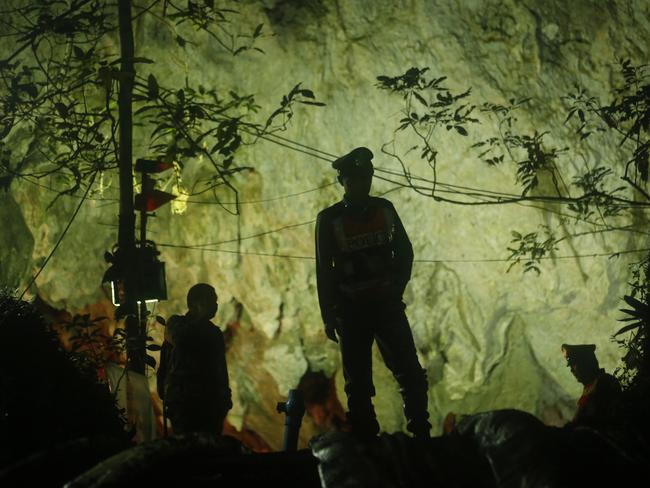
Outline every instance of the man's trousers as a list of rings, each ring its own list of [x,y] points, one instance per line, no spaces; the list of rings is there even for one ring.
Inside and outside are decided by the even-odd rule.
[[[339,337],[345,381],[345,391],[348,398],[348,420],[354,433],[364,437],[371,437],[380,432],[371,398],[376,394],[372,379],[372,345],[375,340],[385,363],[399,384],[404,403],[404,411],[407,422],[407,429],[418,437],[427,437],[431,426],[428,421],[427,377],[418,360],[411,330],[405,312],[405,305],[401,302],[392,304],[377,304],[371,307],[351,304],[340,309],[342,322],[336,329]]]

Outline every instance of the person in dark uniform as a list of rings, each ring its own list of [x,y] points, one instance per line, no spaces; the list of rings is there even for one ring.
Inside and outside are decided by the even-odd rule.
[[[578,408],[574,417],[566,426],[574,426],[587,425],[593,427],[601,427],[610,424],[616,420],[616,410],[621,398],[621,388],[617,379],[600,367],[595,354],[596,345],[592,344],[570,345],[562,343],[562,351],[567,361],[567,365],[578,382],[583,385],[583,392],[577,403]]]
[[[223,333],[211,321],[218,309],[217,294],[212,286],[202,283],[193,286],[189,291],[187,297],[188,312],[184,316],[173,315],[168,321],[161,356],[161,366],[165,370],[159,372],[166,412],[171,422],[174,433],[179,435],[191,432],[204,432],[218,435],[222,433],[224,420],[232,405],[226,360]]]
[[[373,174],[372,151],[360,146],[331,164],[338,172],[338,179],[344,189],[344,197],[341,201],[323,210],[318,214],[315,231],[317,280],[319,303],[327,337],[340,344],[348,405],[347,417],[353,433],[364,438],[372,438],[380,431],[371,399],[375,394],[372,378],[372,343],[376,340],[384,361],[400,385],[408,430],[419,438],[428,438],[431,425],[428,421],[427,379],[418,359],[402,296],[405,288],[410,279],[413,260],[413,249],[402,223],[392,203],[386,199],[369,196]]]

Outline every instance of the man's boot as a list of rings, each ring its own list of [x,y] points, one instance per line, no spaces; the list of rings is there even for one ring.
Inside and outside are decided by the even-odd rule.
[[[407,430],[412,433],[415,439],[425,441],[429,440],[431,438],[430,434],[431,424],[425,419],[419,418],[421,419],[407,419]]]
[[[402,389],[402,394],[404,402],[404,412],[407,422],[407,430],[413,434],[416,438],[425,440],[430,439],[430,433],[431,425],[428,421],[429,416],[428,409],[427,384],[425,378],[421,378],[420,384],[414,385]]]
[[[370,402],[368,405],[364,405],[362,409],[356,406],[347,412],[347,419],[351,429],[351,433],[360,440],[365,442],[373,440],[376,438],[379,432],[379,425],[377,421],[373,406]]]

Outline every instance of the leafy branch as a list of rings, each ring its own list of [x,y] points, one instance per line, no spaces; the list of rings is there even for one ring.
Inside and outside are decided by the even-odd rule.
[[[60,194],[75,193],[90,174],[111,172],[117,168],[119,149],[115,135],[119,125],[117,94],[122,75],[119,68],[121,59],[107,48],[106,39],[114,35],[117,29],[115,5],[99,0],[75,0],[69,7],[56,0],[45,0],[37,6],[31,4],[9,11],[6,23],[15,27],[12,32],[19,47],[0,62],[0,74],[4,89],[0,90],[0,184],[7,188],[15,178],[42,178],[53,175],[64,182],[66,189]],[[225,186],[237,196],[237,191],[231,180],[237,173],[250,170],[250,166],[236,164],[236,153],[243,145],[254,143],[259,137],[271,131],[287,129],[295,103],[322,106],[311,91],[298,84],[282,99],[280,107],[263,123],[250,120],[260,109],[253,95],[219,90],[215,87],[191,86],[188,79],[182,88],[161,86],[157,76],[157,65],[153,60],[136,56],[133,60],[138,70],[135,76],[135,126],[149,136],[149,144],[141,150],[144,157],[154,157],[177,163],[179,170],[192,159],[207,159],[215,173],[209,187]],[[212,1],[181,3],[155,0],[133,17],[150,16],[173,28],[176,42],[182,49],[191,44],[184,39],[183,29],[204,32],[230,54],[237,55],[247,50],[262,50],[253,45],[264,36],[262,23],[247,33],[236,28],[237,10]],[[14,149],[23,146],[15,142],[29,133],[33,142],[26,152]],[[244,140],[243,134],[252,134],[251,140]]]
[[[576,132],[580,134],[582,139],[586,139],[595,133],[612,130],[620,136],[619,146],[629,145],[631,149],[630,157],[624,162],[624,172],[621,179],[627,183],[649,202],[650,196],[646,188],[648,181],[648,160],[650,152],[650,72],[646,64],[635,65],[628,59],[619,59],[618,63],[620,74],[623,80],[622,85],[614,89],[613,98],[609,103],[603,104],[581,87],[576,87],[576,91],[564,98],[570,106],[565,124],[577,116],[579,122]]]
[[[531,271],[536,272],[538,276],[541,272],[539,267],[542,259],[546,258],[549,254],[556,250],[558,241],[547,227],[544,229],[545,237],[542,241],[538,232],[534,232],[523,235],[515,231],[511,232],[513,238],[510,242],[517,245],[506,249],[511,252],[508,260],[511,261],[506,271],[508,272],[517,265],[522,264],[524,273]]]
[[[433,136],[440,127],[444,127],[446,131],[453,130],[463,136],[468,136],[467,125],[479,121],[471,115],[476,107],[462,101],[470,96],[471,88],[459,94],[452,93],[443,83],[447,77],[428,78],[426,74],[430,68],[421,69],[413,67],[408,70],[402,75],[391,77],[382,75],[377,77],[377,88],[401,95],[404,102],[402,113],[403,117],[399,121],[396,133],[410,128],[422,143],[420,158],[426,161],[433,173],[433,178],[431,190],[427,196],[437,199],[436,191],[438,150],[433,146]],[[414,184],[409,171],[401,158],[386,148],[393,143],[386,143],[381,150],[398,160],[410,187],[420,194],[421,190]]]
[[[601,105],[582,89],[564,99],[570,103],[565,124],[575,118],[580,122],[576,130],[583,141],[593,134],[612,129],[621,135],[620,145],[631,148],[632,155],[620,172],[616,164],[591,166],[585,161],[584,167],[576,172],[561,164],[570,148],[553,146],[548,143],[549,132],[534,128],[521,131],[517,116],[532,100],[512,98],[507,104],[493,103],[473,104],[469,101],[470,89],[455,96],[444,87],[445,77],[427,78],[428,68],[411,68],[398,77],[379,76],[377,87],[400,96],[403,104],[402,117],[398,120],[395,134],[408,131],[420,141],[420,146],[411,147],[401,156],[395,139],[383,145],[382,151],[398,161],[405,184],[385,176],[379,178],[408,188],[437,201],[460,205],[497,205],[530,202],[544,202],[543,210],[554,213],[551,204],[565,205],[575,222],[592,227],[577,235],[608,231],[632,232],[634,227],[620,223],[621,219],[633,219],[632,210],[647,207],[650,199],[646,190],[648,150],[647,128],[650,122],[648,98],[650,94],[646,65],[634,66],[628,60],[620,63],[624,84],[614,92],[614,100],[607,105]],[[462,186],[445,184],[440,192],[437,173],[440,163],[435,146],[436,137],[441,137],[440,127],[452,130],[462,139],[468,135],[466,128],[469,124],[488,122],[497,129],[495,134],[471,144],[470,148],[479,150],[478,159],[491,167],[512,164],[515,181],[522,187],[520,195],[476,189],[462,190]],[[522,263],[524,271],[540,271],[539,260],[555,249],[558,243],[572,236],[565,232],[563,237],[553,238],[555,232],[547,228],[546,238],[537,233],[515,233],[510,250],[511,266]],[[412,174],[405,156],[420,148],[419,157],[432,169],[432,179]],[[568,221],[563,215],[559,228]],[[616,184],[617,176],[626,183]],[[644,196],[640,201],[634,193]]]

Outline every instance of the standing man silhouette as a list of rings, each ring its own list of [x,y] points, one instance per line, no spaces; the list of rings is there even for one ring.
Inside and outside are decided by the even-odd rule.
[[[211,321],[218,309],[217,293],[210,284],[200,283],[191,287],[187,295],[188,312],[184,316],[174,315],[168,320],[161,356],[159,392],[163,394],[165,405],[175,434],[184,434],[192,432],[204,432],[218,435],[222,433],[224,419],[232,406],[225,352],[223,333]]]
[[[428,439],[431,426],[428,421],[427,377],[419,363],[402,296],[411,275],[413,249],[398,214],[389,200],[369,196],[374,170],[372,163],[373,153],[365,147],[359,147],[335,161],[332,165],[338,172],[338,179],[344,189],[344,199],[318,213],[316,228],[316,259],[318,296],[326,334],[329,339],[340,344],[348,405],[348,421],[354,434],[363,439],[373,438],[380,432],[371,398],[376,394],[372,379],[372,343],[376,340],[385,363],[398,382],[403,399],[408,430],[418,438]]]

